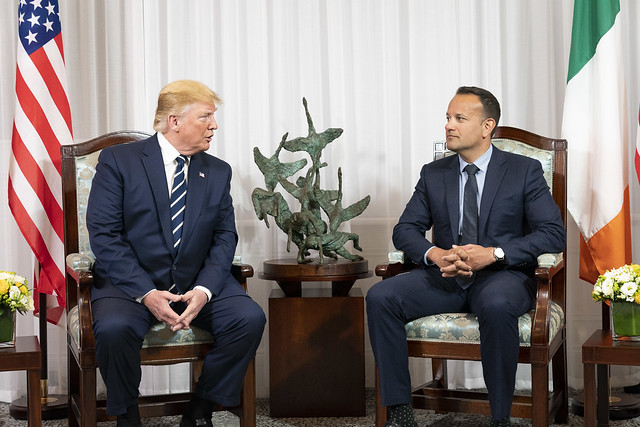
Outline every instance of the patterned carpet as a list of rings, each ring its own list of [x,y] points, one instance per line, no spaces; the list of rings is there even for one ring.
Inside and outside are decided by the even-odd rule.
[[[268,400],[260,399],[257,403],[257,425],[261,427],[368,427],[374,426],[374,396],[372,390],[367,390],[367,416],[354,418],[287,418],[273,419],[269,417],[269,407]],[[460,426],[477,427],[489,425],[489,417],[460,414],[436,414],[432,411],[417,410],[416,417],[419,426],[441,427]],[[23,420],[15,420],[9,416],[9,404],[0,402],[0,426],[14,426],[27,427],[27,422]],[[239,427],[238,418],[226,412],[214,414],[213,425],[217,427]],[[164,418],[153,418],[143,420],[143,427],[166,427],[179,425],[180,417],[166,417]],[[640,426],[640,417],[627,420],[612,420],[609,424],[613,427],[623,427]],[[43,427],[60,427],[67,426],[67,419],[43,421]],[[568,426],[575,427],[584,425],[582,417],[570,414]],[[512,419],[512,425],[517,426],[530,426],[530,419]],[[113,421],[112,422],[98,423],[98,427],[111,427],[116,425]],[[552,424],[552,426],[559,426],[562,424]],[[576,395],[576,391],[572,391],[572,395]],[[640,398],[640,394],[635,396]]]

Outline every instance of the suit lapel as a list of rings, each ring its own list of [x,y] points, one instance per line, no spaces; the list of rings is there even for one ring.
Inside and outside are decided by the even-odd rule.
[[[155,135],[148,140],[142,153],[142,162],[147,175],[159,215],[160,222],[167,245],[171,248],[172,252],[175,258],[175,252],[173,248],[173,238],[170,219],[170,211],[169,190],[167,186],[167,182],[161,150],[156,136]]]
[[[497,193],[499,186],[503,179],[506,172],[506,167],[504,153],[494,146],[492,156],[487,169],[481,201],[479,221],[479,232],[485,229],[489,214]],[[479,240],[482,235],[479,234]]]
[[[182,238],[183,243],[188,243],[189,237],[194,230],[197,219],[200,214],[206,192],[207,179],[210,171],[204,169],[203,154],[199,153],[191,156],[188,173],[187,196],[185,213]],[[184,247],[181,243],[180,248]]]
[[[445,194],[446,202],[452,235],[452,242],[457,245],[458,241],[460,205],[459,196],[459,163],[458,156],[453,157],[449,167],[445,172],[443,177],[444,179]]]

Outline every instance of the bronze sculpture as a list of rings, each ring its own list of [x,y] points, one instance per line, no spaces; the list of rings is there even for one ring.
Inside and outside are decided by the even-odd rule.
[[[343,245],[352,240],[354,249],[361,251],[358,234],[338,231],[340,224],[361,214],[366,208],[371,200],[369,195],[346,208],[342,207],[342,170],[338,167],[338,190],[324,190],[320,188],[320,169],[328,165],[320,160],[323,149],[342,134],[343,130],[339,128],[330,128],[319,134],[315,130],[308,108],[306,99],[302,98],[309,130],[307,136],[288,140],[288,133],[284,134],[273,156],[266,158],[256,146],[254,150],[254,161],[264,176],[266,189],[255,188],[252,193],[252,201],[257,217],[269,227],[268,215],[273,216],[277,226],[287,234],[287,252],[292,241],[298,248],[297,263],[310,263],[310,249],[319,251],[319,263],[322,264],[325,256],[336,259],[340,256],[349,260],[362,260],[362,256],[351,254]],[[303,158],[292,162],[282,163],[279,158],[282,148],[290,152],[305,152],[311,157],[311,164],[304,175],[298,177],[294,183],[288,180],[308,164],[307,159]],[[281,192],[275,190],[278,184],[300,203],[300,210],[293,213]]]

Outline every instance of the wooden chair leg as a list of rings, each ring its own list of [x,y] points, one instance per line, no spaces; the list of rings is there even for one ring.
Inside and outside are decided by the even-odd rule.
[[[96,377],[97,373],[95,368],[91,369],[86,369],[80,368],[80,389],[79,398],[80,422],[81,427],[95,427],[97,422],[96,397]]]
[[[562,393],[562,400],[559,408],[555,415],[554,420],[556,423],[567,424],[569,415],[568,402],[567,366],[566,340],[557,351],[552,360],[553,383],[554,395],[557,393]]]
[[[68,398],[67,402],[68,422],[68,427],[78,427],[79,425],[76,415],[73,409],[73,395],[79,395],[79,370],[72,353],[68,350],[67,354],[68,380]]]
[[[532,427],[549,427],[549,372],[548,365],[531,364],[532,386]]]
[[[375,409],[376,425],[378,427],[382,427],[386,424],[387,418],[387,407],[382,406],[381,402],[380,383],[379,373],[378,368],[376,363],[375,368],[375,399],[376,405]]]
[[[255,357],[250,360],[244,379],[242,397],[242,409],[239,414],[240,422],[240,427],[256,427],[256,417],[255,402],[256,398],[255,391]]]
[[[447,359],[437,359],[433,358],[435,359],[431,359],[432,367],[432,375],[433,381],[438,383],[439,388],[448,388],[448,384]]]

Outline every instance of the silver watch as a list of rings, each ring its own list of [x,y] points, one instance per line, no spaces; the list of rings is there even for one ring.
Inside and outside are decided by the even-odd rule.
[[[496,262],[503,263],[505,259],[505,254],[501,247],[495,247],[493,253]]]

